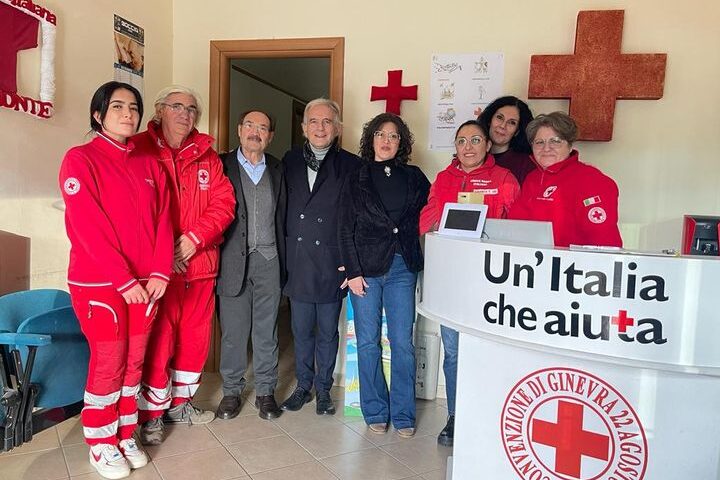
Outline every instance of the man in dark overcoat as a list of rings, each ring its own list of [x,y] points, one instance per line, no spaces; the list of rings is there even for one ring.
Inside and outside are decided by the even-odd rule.
[[[342,127],[339,107],[336,102],[323,98],[310,101],[305,109],[302,127],[306,140],[303,146],[287,152],[283,159],[288,197],[286,228],[287,266],[288,280],[283,291],[290,299],[292,332],[294,337],[295,363],[297,386],[281,406],[284,410],[296,411],[311,400],[311,389],[316,388],[316,414],[335,414],[335,407],[330,396],[339,341],[338,324],[343,299],[347,293],[346,280],[338,248],[337,212],[341,190],[347,177],[359,167],[360,158],[340,148],[338,140]]]

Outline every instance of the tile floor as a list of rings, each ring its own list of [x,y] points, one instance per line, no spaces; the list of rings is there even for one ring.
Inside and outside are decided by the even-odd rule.
[[[436,436],[445,424],[446,412],[444,400],[417,401],[417,435],[410,439],[402,439],[392,430],[382,435],[371,433],[360,417],[345,417],[340,410],[335,416],[319,416],[315,414],[313,401],[298,412],[286,412],[278,419],[270,421],[260,419],[254,406],[254,391],[249,391],[253,380],[249,378],[249,387],[243,395],[243,405],[239,417],[228,421],[216,420],[206,426],[169,426],[166,440],[161,446],[147,448],[152,461],[148,466],[133,472],[129,478],[136,480],[180,480],[185,479],[220,480],[240,479],[265,480],[299,479],[304,480],[387,480],[394,479],[445,480],[446,461],[453,449],[437,445]],[[32,442],[8,453],[0,454],[0,479],[7,480],[101,479],[87,462],[87,450],[78,418],[73,418],[36,436]],[[281,342],[280,379],[276,394],[280,403],[294,386],[292,343],[288,337],[286,322],[281,322]],[[219,374],[206,374],[194,401],[202,408],[215,409],[222,395]],[[338,406],[342,406],[343,390],[335,387],[332,394]]]

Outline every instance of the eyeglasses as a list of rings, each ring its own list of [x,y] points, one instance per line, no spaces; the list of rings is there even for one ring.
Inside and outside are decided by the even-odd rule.
[[[472,146],[476,146],[481,144],[483,142],[487,140],[480,136],[474,136],[468,139],[464,137],[459,137],[455,139],[454,144],[459,147],[465,147],[469,142]]]
[[[548,148],[555,149],[567,142],[559,137],[555,136],[545,140],[537,139],[532,142],[533,148],[542,149],[547,144]]]
[[[320,119],[314,118],[312,118],[308,120],[307,125],[313,128],[314,129],[320,128],[321,125],[324,128],[328,128],[333,125],[334,125],[334,121],[326,118]]]
[[[245,121],[242,125],[244,129],[251,130],[256,130],[262,133],[268,133],[270,128],[266,126],[261,124],[257,124],[251,121]]]
[[[380,138],[384,141],[386,138],[389,142],[393,143],[397,143],[399,142],[401,138],[400,134],[394,132],[376,131],[373,134],[375,138]]]
[[[172,104],[162,103],[162,105],[170,109],[174,114],[180,114],[187,111],[188,116],[196,117],[198,113],[197,107],[193,105],[186,106],[181,103],[174,103]]]

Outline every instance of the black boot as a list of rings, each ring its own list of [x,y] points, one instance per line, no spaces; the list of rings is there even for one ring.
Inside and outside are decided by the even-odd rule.
[[[450,415],[448,418],[447,423],[443,430],[439,433],[437,440],[438,444],[449,447],[453,446],[454,438],[454,415]]]

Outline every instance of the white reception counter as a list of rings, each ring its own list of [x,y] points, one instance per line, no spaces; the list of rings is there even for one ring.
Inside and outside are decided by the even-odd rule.
[[[602,480],[708,480],[720,477],[720,260],[712,258],[643,256],[500,244],[430,234],[426,236],[422,300],[417,310],[424,316],[461,331],[460,344],[453,479]]]

